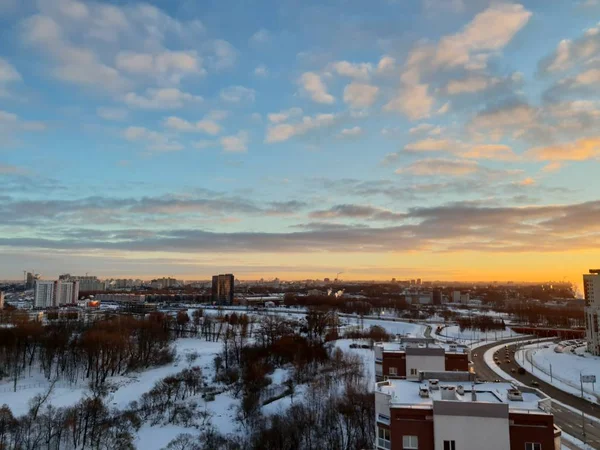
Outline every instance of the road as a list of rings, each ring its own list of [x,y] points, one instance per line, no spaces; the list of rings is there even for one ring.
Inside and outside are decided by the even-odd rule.
[[[504,371],[510,372],[514,368],[516,373],[510,375],[530,386],[532,381],[537,381],[539,389],[551,398],[584,412],[585,414],[600,418],[600,407],[578,397],[564,392],[536,377],[527,371],[524,375],[518,375],[517,371],[520,366],[516,364],[511,355],[511,363],[504,363],[504,352],[500,350],[499,358],[502,362],[499,367]],[[569,434],[589,444],[594,448],[600,449],[600,423],[585,419],[585,437],[583,433],[582,416],[552,401],[552,409],[556,425]],[[486,365],[483,354],[489,349],[499,344],[492,343],[477,348],[472,351],[472,358],[478,378],[487,380],[504,379]],[[514,343],[523,339],[523,337],[502,341],[509,345],[510,355],[515,349]]]

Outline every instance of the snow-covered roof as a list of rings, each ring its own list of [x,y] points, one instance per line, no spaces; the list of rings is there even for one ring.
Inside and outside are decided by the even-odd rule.
[[[431,389],[429,380],[421,382],[401,379],[395,379],[377,383],[377,391],[390,396],[390,406],[397,406],[424,407],[428,408],[432,407],[434,401],[454,401],[464,403],[476,402],[481,403],[507,404],[510,410],[535,410],[544,413],[540,408],[540,401],[546,399],[535,392],[520,392],[522,400],[514,400],[509,398],[509,392],[515,392],[516,388],[510,383],[479,383],[473,384],[467,381],[462,382],[452,381],[438,381],[438,389]],[[453,391],[451,400],[442,397],[444,388]],[[421,390],[427,390],[427,397],[421,395]],[[460,394],[459,385],[463,388],[464,394]],[[472,394],[474,388],[476,395],[475,401]]]

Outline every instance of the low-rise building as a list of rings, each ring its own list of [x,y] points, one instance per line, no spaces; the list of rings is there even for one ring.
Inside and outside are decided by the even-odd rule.
[[[374,347],[375,357],[375,374],[378,381],[386,377],[396,378],[419,379],[419,371],[469,371],[470,365],[470,351],[467,346],[455,344],[436,343],[433,339],[404,339],[399,341],[376,343]]]
[[[466,377],[464,381],[446,381],[435,379],[414,381],[406,380],[388,380],[377,383],[375,394],[376,420],[376,438],[375,447],[379,450],[527,450],[560,450],[560,429],[554,425],[553,415],[547,412],[550,408],[550,399],[537,391],[526,388],[518,389],[510,383],[471,383]]]

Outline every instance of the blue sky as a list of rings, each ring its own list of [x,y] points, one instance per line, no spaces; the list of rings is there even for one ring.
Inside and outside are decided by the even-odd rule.
[[[24,268],[36,268],[49,277],[64,271],[145,277],[167,274],[199,279],[219,270],[232,270],[244,276],[325,277],[342,269],[354,278],[422,277],[456,279],[561,278],[562,273],[573,279],[594,260],[600,229],[598,158],[600,154],[600,3],[594,0],[501,2],[483,0],[265,1],[131,1],[0,0],[0,278],[17,278]],[[579,255],[575,266],[564,254]]]

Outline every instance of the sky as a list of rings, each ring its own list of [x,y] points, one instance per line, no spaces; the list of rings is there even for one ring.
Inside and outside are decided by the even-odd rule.
[[[581,281],[581,274],[600,263],[600,0],[535,0],[513,3],[484,0],[220,0],[88,1],[66,0],[0,0],[0,279],[21,278],[24,270],[34,270],[47,279],[64,272],[112,277],[203,279],[215,273],[233,272],[240,278],[332,278],[340,271],[345,279],[406,279],[473,281]]]

